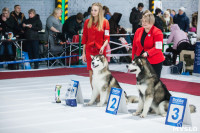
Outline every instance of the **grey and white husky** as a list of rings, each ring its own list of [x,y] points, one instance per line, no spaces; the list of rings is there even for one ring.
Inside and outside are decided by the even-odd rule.
[[[147,116],[147,113],[151,110],[157,114],[161,114],[160,115],[165,117],[166,116],[170,98],[171,94],[170,93],[162,82],[157,76],[154,70],[151,65],[147,60],[146,58],[139,56],[137,57],[135,57],[135,58],[130,65],[127,65],[128,70],[131,72],[136,72],[137,85],[136,85],[139,91],[139,100],[138,107],[135,113],[132,114],[135,115],[139,115],[143,118]],[[195,106],[191,105],[190,106],[190,110],[191,112],[195,112]]]
[[[103,55],[99,55],[93,56],[91,55],[92,60],[91,65],[92,71],[93,69],[92,82],[92,86],[93,88],[92,95],[91,99],[87,105],[92,105],[95,101],[96,99],[99,95],[100,93],[100,102],[96,105],[99,106],[103,106],[108,100],[109,95],[112,87],[117,88],[121,88],[118,82],[112,75],[110,71],[109,72],[108,63],[106,57]],[[137,102],[138,98],[132,96],[131,99],[132,101]],[[126,97],[126,93],[124,91],[125,95]]]

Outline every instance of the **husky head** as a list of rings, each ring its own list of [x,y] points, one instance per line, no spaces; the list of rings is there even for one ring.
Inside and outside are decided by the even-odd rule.
[[[95,56],[91,55],[92,60],[91,65],[92,70],[96,70],[94,71],[98,70],[97,71],[101,70],[105,68],[107,69],[108,67],[108,63],[106,57],[103,55],[97,55]]]
[[[132,62],[132,63],[126,66],[128,69],[128,71],[132,72],[136,72],[136,76],[138,74],[143,70],[146,60],[145,58],[140,56],[136,56]]]

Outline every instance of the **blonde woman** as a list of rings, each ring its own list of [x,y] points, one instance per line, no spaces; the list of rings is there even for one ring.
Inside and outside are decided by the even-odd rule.
[[[83,62],[87,62],[87,70],[89,70],[90,82],[91,84],[92,78],[92,74],[91,63],[92,59],[91,59],[90,55],[94,55],[103,54],[106,56],[106,47],[108,44],[110,39],[109,30],[110,29],[108,20],[105,19],[103,13],[103,8],[101,4],[99,3],[93,3],[92,6],[91,13],[91,17],[85,21],[84,26],[82,39],[83,49],[82,57]]]
[[[161,18],[163,22],[164,33],[165,32],[169,32],[171,24],[173,24],[173,19],[170,15],[169,11],[165,11],[163,17]]]
[[[62,9],[60,8],[55,8],[52,14],[47,18],[46,25],[46,30],[48,35],[46,36],[48,36],[48,40],[50,43],[50,51],[54,52],[55,53],[61,53],[63,50],[63,46],[59,45],[57,45],[54,43],[54,39],[52,35],[56,33],[62,32],[62,24],[60,20],[58,19],[61,17],[62,13]]]
[[[154,69],[157,74],[158,78],[160,78],[161,71],[162,67],[162,64],[165,59],[163,53],[162,54],[163,39],[163,35],[161,30],[154,26],[155,20],[154,15],[151,13],[147,13],[143,15],[142,20],[142,27],[138,29],[137,30],[134,36],[132,52],[132,58],[133,60],[135,55],[140,56],[140,55],[147,58],[147,59]]]

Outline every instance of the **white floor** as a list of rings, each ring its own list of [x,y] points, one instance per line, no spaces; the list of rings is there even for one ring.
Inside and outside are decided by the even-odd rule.
[[[1,84],[0,93],[0,133],[112,133],[144,133],[148,132],[159,133],[167,133],[176,132],[172,126],[165,125],[165,118],[163,117],[152,114],[149,115],[145,118],[140,118],[137,116],[132,116],[131,113],[135,112],[137,107],[137,103],[127,105],[130,114],[125,114],[113,115],[105,113],[106,106],[102,107],[98,107],[94,106],[90,107],[86,107],[80,104],[76,107],[72,107],[66,106],[64,101],[67,83],[71,79],[80,81],[83,96],[86,103],[90,99],[92,91],[89,82],[89,78],[75,75],[68,75],[66,76],[54,76],[48,77],[30,78],[14,79],[0,80],[0,86]],[[191,113],[192,124],[193,124],[191,129],[197,128],[199,130],[196,132],[200,132],[200,97],[192,95],[186,94],[181,93],[171,92],[175,96],[188,98],[190,104],[194,104],[197,108],[197,112],[192,114]],[[59,104],[54,102],[54,89],[56,84],[60,84],[63,86],[61,90],[61,95],[62,103]],[[122,87],[127,93],[129,95],[139,95],[135,85],[124,84],[120,83]],[[111,68],[112,70],[121,69],[121,71],[127,71],[122,67],[112,65]],[[187,80],[188,77],[181,76],[182,79]],[[192,78],[198,81],[199,77],[194,77]]]

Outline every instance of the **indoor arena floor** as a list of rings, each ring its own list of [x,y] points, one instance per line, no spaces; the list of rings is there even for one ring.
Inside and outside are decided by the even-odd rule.
[[[70,75],[36,77],[9,79],[4,79],[0,80],[0,133],[148,133],[146,132],[155,133],[167,133],[176,132],[173,126],[165,125],[165,118],[154,114],[150,114],[145,118],[141,118],[137,116],[133,116],[132,113],[136,111],[137,103],[131,103],[127,104],[129,114],[124,114],[113,115],[105,113],[106,107],[96,107],[96,105],[89,107],[84,106],[80,104],[76,107],[70,107],[65,105],[65,96],[67,85],[70,80],[79,80],[85,104],[87,103],[91,97],[92,91],[89,81],[89,77],[71,74]],[[190,129],[197,128],[200,133],[200,96],[192,95],[185,93],[171,91],[172,96],[188,98],[189,103],[195,105],[197,109],[197,113],[191,113],[192,125]],[[128,84],[120,82],[121,87],[126,91],[128,95],[139,95],[135,85]],[[54,90],[56,84],[62,85],[61,92],[61,97],[62,103],[55,103],[55,95]],[[181,81],[190,80],[198,83],[200,82],[199,77],[195,77],[191,78],[186,76],[180,76]],[[121,71],[125,71],[123,67],[112,66],[112,68],[117,68]],[[168,77],[173,78],[173,75]],[[199,88],[200,90],[200,83]]]

